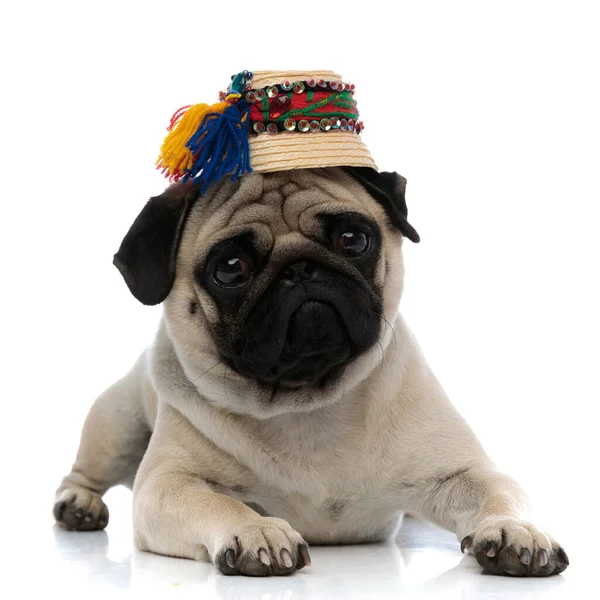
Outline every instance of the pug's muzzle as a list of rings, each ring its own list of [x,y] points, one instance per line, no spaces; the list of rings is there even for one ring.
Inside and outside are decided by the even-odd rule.
[[[344,366],[375,344],[380,335],[381,301],[364,284],[313,260],[302,260],[285,265],[253,309],[233,347],[233,352],[227,358],[238,373],[271,385],[277,383],[322,385],[342,374]]]

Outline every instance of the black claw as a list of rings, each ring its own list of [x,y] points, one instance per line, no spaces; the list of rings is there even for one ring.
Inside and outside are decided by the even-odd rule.
[[[520,555],[520,562],[525,565],[529,565],[531,561],[531,554],[528,549],[523,549]]]
[[[235,554],[233,550],[232,549],[228,549],[225,554],[225,559],[227,564],[231,569],[235,568]]]
[[[490,558],[493,558],[497,556],[498,552],[498,544],[494,541],[489,541],[485,547],[485,551],[486,555]]]
[[[548,565],[548,556],[547,551],[543,549],[538,552],[538,561],[541,567],[544,567]]]
[[[109,513],[108,508],[104,505],[100,514],[98,522],[98,529],[100,530],[105,529],[109,521]]]
[[[290,552],[285,547],[280,553],[280,562],[282,566],[282,568],[288,571],[293,568],[293,561]],[[289,561],[290,565],[289,565],[285,563]]]
[[[559,560],[567,566],[570,564],[569,559],[565,551],[562,547],[560,547],[557,553]]]
[[[221,551],[215,560],[215,564],[218,568],[221,573],[225,575],[236,575],[240,574],[240,569],[236,565],[237,561],[235,552],[232,548],[228,548]]]
[[[472,546],[473,540],[472,536],[468,536],[464,537],[461,543],[461,551],[463,554],[467,552],[470,548]]]
[[[84,510],[80,508],[75,511],[74,515],[77,519],[81,519],[84,513]]]
[[[311,559],[308,550],[307,545],[302,544],[298,547],[299,557],[297,564],[297,569],[300,569],[306,566],[307,567],[311,565]]]
[[[67,505],[66,501],[62,501],[55,504],[53,509],[53,513],[55,520],[59,522],[62,521],[64,512]]]

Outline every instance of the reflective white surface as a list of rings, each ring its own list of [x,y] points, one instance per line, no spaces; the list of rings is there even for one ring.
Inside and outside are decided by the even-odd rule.
[[[499,600],[509,598],[593,598],[595,591],[584,562],[580,559],[562,575],[544,579],[520,579],[482,575],[474,557],[461,555],[458,543],[453,534],[408,517],[395,540],[382,544],[311,548],[312,566],[287,577],[271,578],[228,577],[219,574],[210,564],[165,557],[137,551],[132,547],[130,517],[130,493],[122,489],[110,491],[107,500],[111,509],[111,521],[106,531],[86,533],[68,532],[53,526],[47,512],[32,529],[18,526],[17,520],[10,519],[8,524],[9,540],[5,538],[2,550],[3,587],[12,593],[4,598],[19,598],[34,593],[70,599],[79,596],[106,597],[121,593],[141,597],[170,595],[208,600],[314,600],[328,598],[356,599],[425,598]]]

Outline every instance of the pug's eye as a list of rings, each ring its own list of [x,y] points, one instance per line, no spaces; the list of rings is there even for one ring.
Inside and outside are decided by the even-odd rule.
[[[216,264],[213,271],[213,278],[219,285],[229,287],[238,286],[248,281],[252,274],[252,270],[248,262],[238,257],[234,257],[229,259],[223,260]]]
[[[345,254],[350,257],[357,257],[365,253],[369,246],[369,236],[365,233],[361,231],[347,231],[340,235],[337,241],[337,248],[338,252]]]

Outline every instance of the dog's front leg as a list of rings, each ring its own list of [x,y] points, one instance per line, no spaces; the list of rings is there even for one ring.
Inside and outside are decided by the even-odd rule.
[[[565,551],[548,535],[533,524],[530,520],[527,497],[515,481],[484,464],[483,466],[459,468],[414,482],[404,484],[404,496],[408,501],[409,511],[456,533],[463,551],[473,553],[485,572],[522,576],[546,576],[562,572],[569,563]]]
[[[230,456],[220,452],[181,416],[168,406],[162,406],[157,421],[157,427],[144,458],[134,485],[133,515],[135,543],[138,548],[170,556],[212,561],[223,574],[230,575],[238,574],[259,576],[287,574],[310,564],[306,542],[284,519],[264,517],[228,494],[214,492],[215,481],[232,482],[242,469],[237,468]]]

